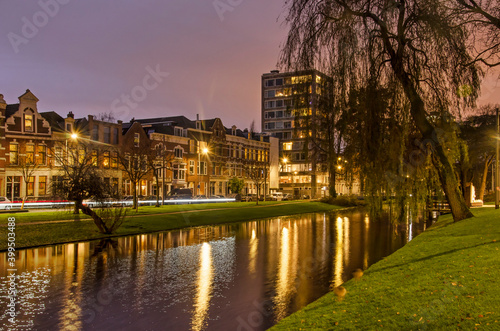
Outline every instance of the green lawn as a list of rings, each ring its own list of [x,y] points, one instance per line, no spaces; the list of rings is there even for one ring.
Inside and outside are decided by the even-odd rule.
[[[468,330],[480,329],[485,330],[500,330],[500,211],[490,208],[474,209],[475,218],[453,223],[450,215],[442,216],[435,225],[393,254],[370,267],[359,281],[351,280],[344,284],[347,294],[343,301],[337,301],[335,295],[331,292],[280,322],[272,330],[324,330],[328,329],[349,330]]]
[[[151,207],[139,207],[139,213],[129,210],[126,219],[115,235],[120,236],[183,228],[188,227],[227,223],[304,213],[325,211],[343,208],[318,202],[301,201],[297,202],[259,202],[258,206],[254,203],[220,203],[193,205],[179,205],[163,206],[159,208]],[[74,215],[68,211],[6,214],[0,214],[1,224],[6,224],[9,217],[16,217],[16,247],[20,248],[75,241],[81,241],[109,237],[98,232],[91,219],[81,214],[74,221]],[[0,238],[7,238],[8,227],[4,226],[0,228]],[[1,240],[0,245],[0,250],[5,250],[7,246],[7,240]],[[47,222],[47,224],[28,224],[35,222]],[[61,220],[70,220],[66,222],[56,222]]]

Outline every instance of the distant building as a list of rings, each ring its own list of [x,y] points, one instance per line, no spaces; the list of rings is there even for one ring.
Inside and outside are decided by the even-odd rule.
[[[248,167],[253,166],[261,167],[264,178],[259,192],[268,194],[272,190],[277,190],[279,185],[278,169],[279,165],[279,152],[278,139],[271,137],[239,130],[234,126],[227,129],[219,118],[204,120],[199,119],[192,121],[183,116],[144,119],[137,119],[132,123],[124,124],[125,138],[131,129],[134,135],[138,134],[138,123],[158,153],[157,166],[160,173],[158,184],[153,176],[149,176],[148,183],[150,194],[155,194],[158,188],[160,195],[175,188],[191,188],[194,195],[203,195],[208,196],[219,195],[226,196],[231,193],[228,184],[229,180],[234,177],[244,180],[243,194],[255,194],[257,190],[255,182],[249,176]]]
[[[322,115],[329,113],[333,98],[332,79],[328,76],[315,69],[301,71],[280,73],[277,69],[261,76],[262,104],[262,131],[280,139],[280,190],[297,198],[318,198],[328,195],[329,176],[324,144],[321,149],[322,137],[320,122],[324,120]],[[336,191],[341,194],[359,193],[359,183],[347,183],[341,174],[337,174]]]

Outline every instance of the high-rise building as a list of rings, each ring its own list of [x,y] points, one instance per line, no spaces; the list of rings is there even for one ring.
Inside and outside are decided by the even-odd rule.
[[[327,194],[328,176],[325,164],[325,157],[320,147],[321,126],[319,125],[323,114],[327,113],[327,108],[332,99],[331,78],[316,70],[309,70],[280,73],[277,69],[262,75],[262,131],[274,136],[280,139],[280,156],[281,160],[280,187],[284,192],[300,198],[317,198]]]

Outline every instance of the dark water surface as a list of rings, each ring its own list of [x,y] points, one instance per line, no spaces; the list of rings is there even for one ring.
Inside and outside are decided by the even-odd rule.
[[[6,253],[0,253],[0,324],[6,331],[8,326],[20,329],[57,330],[264,330],[328,292],[331,283],[338,285],[349,279],[356,268],[366,268],[401,247],[429,225],[424,223],[408,223],[396,226],[385,220],[371,220],[361,211],[307,214],[234,224],[124,237],[111,241],[92,241],[16,251],[16,283],[18,288],[16,325],[11,325],[6,314],[8,285]]]

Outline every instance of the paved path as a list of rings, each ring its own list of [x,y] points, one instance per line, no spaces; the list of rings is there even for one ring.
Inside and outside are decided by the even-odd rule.
[[[132,218],[152,216],[157,216],[175,214],[190,213],[197,212],[214,211],[236,209],[244,209],[250,207],[230,207],[228,208],[201,209],[181,211],[167,212],[163,213],[151,214],[145,214],[126,216],[126,218]],[[90,217],[85,219],[74,219],[60,220],[37,222],[29,222],[17,223],[16,221],[16,226],[30,225],[51,224],[87,221],[93,221]],[[287,203],[283,203],[267,205],[256,205],[252,207],[268,207],[286,205],[302,203],[309,202],[309,200],[302,201]],[[7,227],[7,224],[1,224],[0,227]]]

